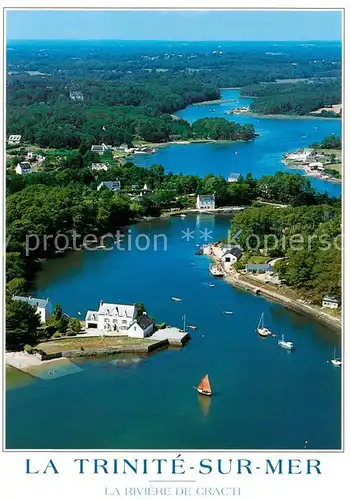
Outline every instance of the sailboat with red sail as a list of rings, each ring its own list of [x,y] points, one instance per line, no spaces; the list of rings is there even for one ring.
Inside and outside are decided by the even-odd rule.
[[[203,395],[210,396],[212,395],[211,387],[208,375],[206,374],[202,379],[200,383],[195,389],[197,389],[198,392]]]

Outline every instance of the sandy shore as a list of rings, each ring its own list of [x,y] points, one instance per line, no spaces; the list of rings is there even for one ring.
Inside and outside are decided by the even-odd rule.
[[[314,318],[316,320],[336,330],[341,331],[342,324],[340,319],[325,312],[320,308],[306,304],[301,301],[290,298],[284,295],[266,288],[263,284],[258,281],[256,285],[244,280],[241,274],[240,274],[233,269],[229,263],[223,266],[219,260],[220,252],[220,248],[209,245],[204,248],[204,254],[208,255],[213,261],[223,269],[224,275],[224,279],[234,287],[260,295],[277,302],[287,308]]]
[[[62,357],[63,358],[42,361],[35,356],[22,351],[23,352],[7,352],[5,355],[5,361],[6,365],[10,366],[30,375],[44,379],[54,379],[81,371],[81,368],[76,365],[66,358]]]

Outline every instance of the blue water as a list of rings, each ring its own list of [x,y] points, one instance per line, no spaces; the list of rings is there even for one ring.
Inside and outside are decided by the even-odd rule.
[[[134,155],[133,160],[137,165],[149,166],[155,164],[161,164],[169,171],[176,173],[192,174],[201,176],[212,173],[226,177],[233,172],[245,175],[250,172],[257,178],[266,175],[271,175],[280,170],[302,173],[302,170],[289,170],[281,163],[282,155],[310,145],[315,142],[319,142],[326,136],[334,134],[341,137],[341,120],[304,118],[265,118],[253,116],[228,115],[223,113],[227,110],[241,106],[246,106],[252,102],[251,98],[241,98],[237,89],[222,89],[221,98],[234,100],[238,102],[202,105],[192,105],[176,114],[191,123],[200,118],[207,117],[224,117],[231,121],[235,121],[241,124],[252,123],[260,136],[249,142],[207,143],[198,143],[187,145],[171,145],[159,148],[155,154],[147,155]],[[313,186],[322,193],[326,192],[332,196],[341,196],[341,185],[331,183],[318,179],[310,178]]]
[[[6,445],[10,448],[92,448],[127,449],[160,448],[190,449],[194,448],[231,449],[301,449],[307,439],[309,449],[338,449],[341,445],[341,370],[328,363],[334,345],[340,346],[340,337],[314,321],[267,300],[233,288],[223,281],[213,278],[208,271],[209,262],[206,256],[194,256],[195,243],[204,243],[204,230],[211,231],[210,236],[214,239],[225,236],[229,225],[229,217],[201,215],[182,219],[177,217],[134,225],[130,231],[131,251],[76,252],[46,263],[38,277],[36,294],[60,303],[66,312],[73,315],[97,307],[100,300],[115,302],[144,302],[149,314],[157,320],[181,327],[183,314],[187,313],[187,322],[198,326],[186,348],[162,351],[124,368],[113,365],[116,358],[79,362],[83,372],[50,381],[28,378],[25,385],[8,388],[6,410]],[[277,347],[275,339],[261,339],[254,331],[262,311],[268,327],[296,343],[298,349],[291,353]],[[211,399],[199,396],[193,388],[207,371],[210,377],[214,394]],[[136,250],[136,238],[141,234],[148,235],[152,246],[144,251]],[[183,233],[188,229],[194,237],[187,242]],[[179,304],[172,301],[171,296],[179,296],[184,300]],[[162,245],[163,239],[160,235],[166,236],[167,249]],[[232,316],[224,315],[223,310],[234,311]],[[156,234],[158,243],[153,249]]]

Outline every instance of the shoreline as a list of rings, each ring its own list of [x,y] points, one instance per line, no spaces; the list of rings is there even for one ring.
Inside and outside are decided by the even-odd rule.
[[[323,311],[307,304],[300,302],[299,299],[292,299],[278,292],[269,290],[261,283],[255,285],[240,278],[238,272],[236,275],[229,270],[222,267],[224,274],[224,280],[231,285],[246,292],[250,292],[262,296],[266,299],[276,302],[280,305],[296,312],[312,318],[337,332],[341,335],[342,326],[341,319],[334,317]],[[219,260],[215,255],[210,254],[212,246],[210,245],[204,248],[208,250],[203,252],[209,259],[217,265],[221,264]]]
[[[287,160],[282,160],[281,162],[285,167],[286,168],[292,170],[301,170],[305,172],[304,176],[318,179],[322,181],[331,183],[332,184],[342,184],[342,179],[340,179],[333,177],[327,178],[323,178],[321,174],[317,172],[315,173],[306,173],[304,167],[298,164],[291,164],[286,161]]]

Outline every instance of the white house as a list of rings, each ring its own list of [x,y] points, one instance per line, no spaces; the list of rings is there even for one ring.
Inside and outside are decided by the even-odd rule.
[[[333,309],[337,309],[339,307],[339,303],[337,298],[332,296],[327,296],[327,295],[323,297],[322,305],[323,309],[325,307]]]
[[[114,181],[104,181],[99,184],[97,188],[98,192],[101,188],[105,187],[111,191],[116,192],[116,191],[120,191],[121,187],[121,183],[118,179]]]
[[[21,162],[19,163],[18,163],[15,169],[16,173],[20,175],[23,175],[32,173],[32,168],[29,162]]]
[[[209,195],[198,195],[197,197],[196,208],[200,210],[205,209],[210,209],[210,210],[215,208],[215,196],[216,195],[213,194]]]
[[[26,155],[26,160],[33,160],[34,158],[34,152],[32,151],[28,151]]]
[[[70,91],[70,98],[73,100],[84,100],[83,93],[80,91]]]
[[[40,154],[37,156],[37,162],[39,163],[43,163],[45,160],[45,156],[44,156]]]
[[[127,333],[129,337],[138,338],[144,338],[150,336],[153,332],[155,328],[154,322],[151,319],[151,318],[145,313],[140,316],[133,322],[129,328]]]
[[[12,296],[12,299],[15,300],[29,303],[30,305],[34,306],[39,313],[41,318],[41,322],[44,323],[48,320],[52,313],[52,307],[51,303],[49,299],[44,299],[36,298],[29,296],[30,297],[16,296]]]
[[[291,160],[293,160],[299,162],[305,162],[313,160],[315,156],[315,150],[311,148],[306,148],[296,153],[291,153],[286,156],[286,159]]]
[[[237,182],[239,180],[240,176],[240,174],[238,173],[231,173],[228,177],[227,181],[230,183],[233,182]]]
[[[96,311],[88,311],[85,318],[86,328],[95,328],[102,331],[117,334],[125,334],[131,325],[137,318],[137,310],[135,305],[131,305],[108,303],[100,302],[99,309]]]
[[[91,151],[99,154],[100,155],[101,155],[110,149],[109,148],[109,147],[104,144],[100,144],[102,145],[92,145],[91,147]]]
[[[227,263],[235,263],[240,259],[242,255],[242,250],[238,247],[231,247],[233,248],[225,249],[222,255],[221,260],[223,263],[229,262]]]
[[[8,142],[10,144],[19,144],[21,141],[21,135],[9,135]]]
[[[103,170],[106,171],[108,170],[108,165],[104,163],[92,163],[91,167],[93,171],[94,170],[99,171]]]

